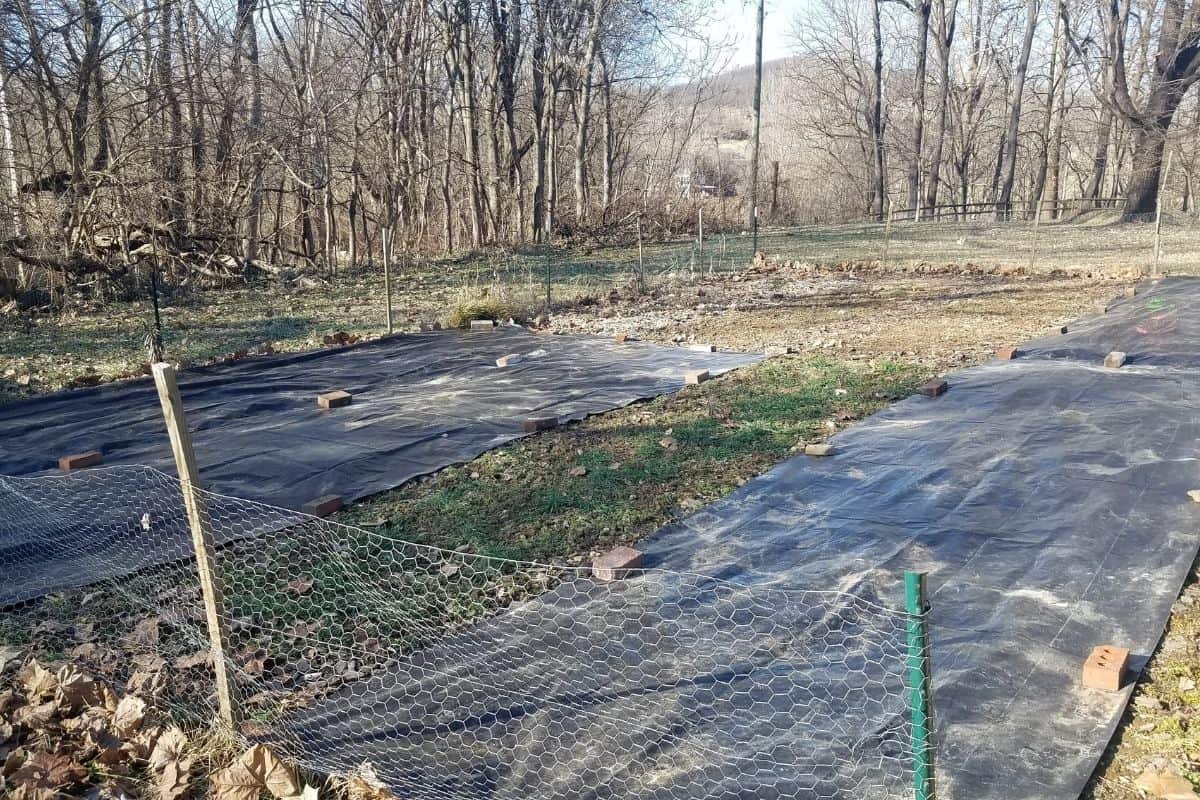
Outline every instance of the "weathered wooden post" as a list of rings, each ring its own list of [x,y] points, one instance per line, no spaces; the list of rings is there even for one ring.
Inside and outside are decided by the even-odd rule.
[[[880,268],[886,269],[889,256],[890,240],[892,229],[894,208],[889,201],[885,227],[885,238]]]
[[[1032,273],[1036,266],[1039,254],[1039,237],[1042,214],[1045,198],[1044,190],[1038,199],[1034,221],[1032,243],[1028,269]]]
[[[1173,152],[1168,152],[1166,164],[1160,179],[1156,201],[1156,211],[1153,260],[1151,276],[1158,277],[1161,252],[1162,196],[1166,181],[1170,171]]]
[[[221,720],[232,729],[238,718],[235,689],[229,679],[225,657],[225,643],[229,640],[228,622],[225,612],[222,585],[213,565],[214,541],[207,524],[203,499],[199,494],[200,484],[195,457],[173,366],[165,363],[156,363],[151,366],[173,452],[194,549],[208,628]]]

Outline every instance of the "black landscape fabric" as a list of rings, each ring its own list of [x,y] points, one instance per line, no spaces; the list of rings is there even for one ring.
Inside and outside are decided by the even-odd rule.
[[[847,590],[903,608],[902,573],[912,569],[929,573],[939,797],[961,800],[1046,800],[1078,796],[1113,733],[1131,689],[1111,694],[1081,687],[1081,666],[1093,646],[1109,643],[1130,648],[1136,670],[1153,651],[1197,551],[1200,508],[1186,494],[1200,484],[1200,280],[1169,278],[1054,336],[1026,343],[1014,361],[996,361],[951,374],[946,395],[904,400],[835,437],[836,456],[792,458],[728,497],[643,541],[648,566],[711,575],[749,586]],[[859,798],[873,785],[905,797],[904,776],[878,774],[904,769],[886,749],[895,720],[878,720],[879,730],[848,730],[842,719],[818,716],[769,729],[753,742],[720,743],[723,720],[699,713],[676,683],[630,694],[595,692],[569,704],[574,684],[544,685],[535,660],[511,654],[545,654],[557,675],[576,676],[586,687],[590,603],[583,605],[584,631],[575,642],[529,620],[552,619],[580,590],[571,585],[414,657],[362,695],[356,686],[295,718],[294,736],[310,759],[351,769],[365,753],[398,790],[429,785],[446,797],[807,797]],[[604,722],[611,727],[627,719],[640,740],[624,756],[588,751],[588,739],[570,733]],[[816,644],[791,666],[810,671],[814,691],[826,680],[831,697],[845,684],[831,668],[843,662]],[[488,747],[456,749],[453,758],[434,758],[440,740],[428,732],[473,730],[484,723]],[[653,765],[692,742],[696,770],[657,771]],[[453,702],[422,712],[421,675]],[[840,750],[792,748],[798,741],[817,741],[821,723]],[[655,661],[664,646],[650,636],[633,651],[640,661]],[[1109,370],[1101,362],[1113,349],[1128,353],[1127,366]],[[773,761],[764,777],[763,754],[798,753],[795,763]],[[504,690],[480,693],[480,679]]]
[[[485,331],[442,331],[392,337],[354,346],[302,354],[263,357],[181,372],[179,382],[204,487],[215,492],[292,509],[331,493],[350,501],[399,486],[410,479],[474,457],[521,436],[525,419],[553,417],[564,423],[683,388],[687,372],[705,370],[714,375],[762,359],[758,355],[571,336],[539,335],[513,325]],[[106,465],[137,464],[175,472],[156,390],[148,379],[56,394],[0,406],[0,475],[25,476],[55,472],[58,457],[98,449]],[[93,542],[73,537],[71,549],[34,546],[53,538],[51,532],[30,530],[0,540],[0,603],[8,603],[126,573],[128,565],[103,558],[104,549],[116,545],[99,532]],[[317,394],[341,389],[353,394],[352,404],[333,410],[318,409]],[[498,368],[496,360],[512,353],[523,357],[515,364]],[[97,515],[122,512],[117,508],[96,508]],[[154,562],[153,556],[143,553],[140,567]]]

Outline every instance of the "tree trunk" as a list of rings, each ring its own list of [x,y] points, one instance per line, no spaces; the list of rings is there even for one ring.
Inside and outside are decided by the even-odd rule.
[[[1059,68],[1061,55],[1065,54],[1065,40],[1061,14],[1055,14],[1052,39],[1053,44],[1049,73],[1049,84],[1046,100],[1046,112],[1042,120],[1041,137],[1042,147],[1040,152],[1033,190],[1029,205],[1032,217],[1038,214],[1038,205],[1045,195],[1052,146],[1051,140],[1054,118],[1057,111],[1058,83],[1060,79]]]
[[[248,262],[257,259],[260,233],[263,186],[263,160],[261,155],[262,139],[262,76],[260,68],[256,24],[254,18],[256,0],[239,0],[239,16],[247,70],[249,74],[250,90],[250,108],[247,126],[247,138],[252,149],[250,186],[246,214],[246,233],[242,257]]]
[[[884,158],[882,81],[883,67],[883,42],[881,28],[881,3],[885,0],[871,0],[873,44],[873,60],[870,119],[872,167],[872,184],[868,193],[871,198],[872,213],[879,221],[883,221],[885,211],[886,191],[885,163]]]
[[[762,53],[765,10],[764,0],[759,0],[757,12],[756,45],[756,74],[753,104],[753,128],[750,163],[749,190],[748,226],[753,230],[757,231],[758,174],[759,166],[761,115]]]
[[[950,71],[951,55],[956,28],[958,1],[952,0],[947,6],[947,0],[938,0],[938,32],[939,80],[938,113],[926,187],[926,206],[932,210],[937,208],[941,168],[948,116],[951,78]]]
[[[1001,173],[1002,182],[996,202],[996,219],[1007,219],[1011,213],[1011,204],[1018,149],[1018,139],[1024,87],[1027,77],[1029,58],[1036,29],[1039,10],[1039,0],[1027,0],[1026,13],[1026,21],[1022,45],[1016,70],[1009,118],[1004,137],[1003,166]]]
[[[595,64],[606,12],[609,0],[600,0],[593,9],[591,22],[585,46],[582,75],[577,79],[576,94],[576,137],[574,153],[574,184],[576,225],[582,227],[588,223],[587,142],[591,119],[591,109]]]
[[[929,21],[931,10],[931,0],[913,0],[913,12],[917,38],[912,105],[912,127],[910,139],[910,152],[907,177],[908,183],[908,206],[916,211],[920,202],[920,187],[922,160],[924,141],[924,128]]]
[[[1047,207],[1043,209],[1043,218],[1056,219],[1059,215],[1058,205],[1061,193],[1063,140],[1067,108],[1067,88],[1070,78],[1070,52],[1067,46],[1065,28],[1060,45],[1061,55],[1060,69],[1054,104],[1055,112],[1053,125],[1050,136],[1046,184],[1042,196]]]

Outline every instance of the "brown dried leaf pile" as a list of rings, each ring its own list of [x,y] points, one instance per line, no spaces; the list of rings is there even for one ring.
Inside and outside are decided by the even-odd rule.
[[[264,791],[278,800],[317,800],[317,790],[301,781],[296,772],[263,745],[252,746],[235,763],[212,776],[210,787],[197,770],[198,761],[183,730],[163,720],[133,688],[154,680],[131,680],[129,691],[122,698],[108,683],[69,663],[51,670],[34,658],[17,664],[18,649],[0,646],[0,723],[0,797],[16,800],[54,800],[65,795],[101,800],[118,800],[198,798],[208,787],[218,800],[257,800]]]

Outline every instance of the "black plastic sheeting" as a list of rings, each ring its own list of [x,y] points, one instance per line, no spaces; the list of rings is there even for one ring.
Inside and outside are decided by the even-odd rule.
[[[525,418],[554,416],[564,423],[683,388],[687,372],[704,369],[714,375],[760,360],[762,356],[571,336],[538,335],[514,325],[487,331],[425,333],[393,337],[333,350],[252,359],[180,373],[179,382],[204,486],[211,491],[293,509],[323,495],[340,494],[347,502],[401,485],[412,478],[473,457],[522,436]],[[157,395],[150,380],[61,393],[0,406],[0,475],[34,475],[53,470],[60,455],[101,450],[105,465],[138,464],[175,472]],[[96,535],[89,540],[74,532],[68,546],[55,545],[54,530],[35,530],[0,541],[0,605],[128,573],[124,559],[104,559],[104,550],[113,544],[103,525],[104,506],[97,505]],[[354,394],[352,405],[330,411],[318,409],[315,395],[337,388]],[[510,353],[526,356],[519,364],[497,368],[495,360]],[[140,568],[156,561],[152,552],[139,559]],[[113,498],[111,513],[121,514],[120,498]],[[234,529],[229,536],[249,535]]]
[[[913,397],[834,437],[839,453],[830,459],[792,459],[645,544],[654,566],[703,572],[744,582],[775,581],[801,587],[850,587],[870,583],[881,597],[903,598],[899,578],[905,569],[929,572],[933,665],[941,797],[1016,800],[1075,797],[1081,792],[1119,721],[1130,690],[1111,695],[1081,688],[1081,665],[1093,646],[1110,643],[1131,648],[1139,668],[1155,647],[1200,544],[1200,509],[1186,494],[1200,485],[1200,279],[1172,279],[1146,285],[1138,296],[1113,302],[1108,312],[1069,326],[1068,333],[1028,342],[1014,362],[995,362],[949,375],[950,391],[937,398]],[[1114,349],[1129,354],[1122,369],[1104,368],[1102,359]]]
[[[963,799],[1040,800],[1078,796],[1118,723],[1130,690],[1112,694],[1081,688],[1081,665],[1094,645],[1109,643],[1130,647],[1138,670],[1155,647],[1197,551],[1200,508],[1185,494],[1200,485],[1200,280],[1170,278],[1113,303],[1108,313],[1073,324],[1069,332],[1027,343],[1015,362],[997,361],[953,374],[945,396],[908,398],[835,437],[837,456],[790,459],[728,497],[644,541],[648,566],[711,575],[749,586],[842,590],[902,607],[904,570],[929,572],[939,797]],[[433,742],[429,733],[369,709],[402,709],[421,689],[400,675],[303,713],[294,732],[309,757],[350,766],[367,745],[381,774],[403,774],[402,786],[425,779],[449,796],[525,797],[530,763],[547,767],[541,753],[558,740],[593,772],[556,774],[554,786],[587,787],[586,797],[683,797],[638,761],[662,757],[657,745],[630,754],[618,765],[622,777],[648,773],[653,780],[594,785],[596,755],[583,740],[550,738],[574,717],[545,711],[567,686],[555,686],[525,697],[540,713],[504,721],[505,749],[428,765],[405,760]],[[815,774],[818,763],[777,766],[772,782],[736,780],[743,762],[725,751],[705,750],[704,767],[721,778],[694,791],[692,797],[853,797],[862,754],[842,749],[826,784],[804,789],[795,776]],[[505,652],[548,654],[556,673],[587,675],[586,649],[565,644],[540,627],[512,625],[502,647],[459,653],[451,686],[538,671],[506,660]],[[589,713],[612,720],[649,718],[684,723],[673,692],[626,697],[588,695]],[[454,730],[497,711],[489,701],[443,706],[435,716],[440,730]],[[1103,357],[1113,349],[1127,352],[1130,363],[1121,369],[1104,368]],[[566,599],[551,593],[525,614],[551,613]],[[784,726],[774,735],[780,748],[794,743],[795,729]],[[436,665],[445,660],[436,648],[413,661]],[[814,686],[827,666],[813,649]],[[322,730],[353,731],[353,737],[326,737]],[[830,736],[847,731],[829,718]],[[646,643],[642,658],[654,658],[654,643]]]

